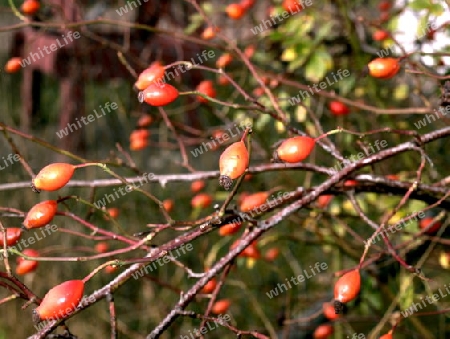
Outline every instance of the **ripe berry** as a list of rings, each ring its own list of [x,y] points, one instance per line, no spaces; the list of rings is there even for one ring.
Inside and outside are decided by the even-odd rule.
[[[390,18],[390,16],[389,12],[381,12],[379,18],[380,22],[385,23],[383,22],[387,22]]]
[[[380,339],[391,339],[393,338],[392,334],[392,330],[380,337]]]
[[[159,84],[152,82],[146,89],[139,93],[138,99],[141,103],[145,101],[148,104],[152,106],[164,106],[169,104],[176,100],[179,95],[179,93],[177,89],[171,85],[165,83]]]
[[[139,75],[138,79],[135,84],[135,88],[140,91],[144,90],[148,87],[153,83],[158,81],[158,82],[164,77],[165,71],[164,67],[163,66],[159,61],[155,61],[146,69]]]
[[[220,76],[219,74],[218,81],[219,85],[223,85],[222,86],[230,84],[230,81],[225,75],[221,74]]]
[[[56,214],[57,210],[57,202],[54,200],[48,200],[37,204],[32,207],[29,211],[23,223],[23,224],[27,229],[36,228],[44,226],[50,222]]]
[[[315,330],[313,336],[314,339],[325,339],[330,338],[334,331],[332,326],[328,324],[321,324],[323,325],[319,325]]]
[[[357,181],[355,180],[348,179],[350,180],[346,180],[344,183],[344,187],[353,187],[357,186]]]
[[[205,208],[211,205],[211,204],[213,200],[211,196],[212,195],[210,195],[206,193],[200,193],[192,198],[191,203],[192,207],[195,208]]]
[[[244,249],[238,256],[241,257],[246,257],[256,259],[262,258],[259,250],[257,246],[257,242],[255,241],[254,241]],[[238,239],[231,245],[230,249],[235,249],[233,248],[237,247],[241,240],[239,239]]]
[[[6,245],[8,246],[12,246],[17,243],[20,238],[22,233],[22,229],[20,228],[7,228],[5,229],[6,233]],[[0,232],[0,247],[3,248],[4,244],[3,233]]]
[[[22,257],[18,257],[17,260],[16,274],[19,275],[23,275],[35,271],[38,266],[39,262],[34,260],[28,260]],[[23,252],[24,255],[31,257],[39,257],[39,253],[35,250],[31,249],[25,249]]]
[[[134,130],[130,135],[130,149],[135,151],[145,149],[148,145],[148,139],[150,135],[150,131],[142,129],[137,129],[139,130]]]
[[[12,57],[14,58],[9,59],[5,66],[5,72],[10,73],[15,73],[20,70],[21,66],[21,58],[17,57]]]
[[[169,199],[167,199],[162,202],[163,204],[164,209],[169,213],[170,213],[173,208],[174,204],[173,200]]]
[[[334,289],[335,306],[335,310],[336,314],[339,314],[342,308],[342,304],[349,302],[356,298],[360,291],[361,283],[361,279],[359,269],[355,269],[343,275],[336,283]]]
[[[386,58],[377,58],[373,60],[368,64],[369,74],[373,77],[383,79],[387,79],[391,78],[397,74],[400,68],[399,61],[394,58],[388,57]]]
[[[137,123],[137,127],[144,128],[149,127],[153,121],[153,120],[152,116],[148,114],[143,114],[139,119]]]
[[[25,0],[21,7],[21,11],[26,15],[34,15],[40,8],[40,2],[36,0]]]
[[[317,200],[317,204],[319,208],[323,208],[327,207],[333,198],[333,195],[321,195]]]
[[[219,235],[224,236],[231,235],[237,233],[241,227],[242,224],[240,223],[229,223],[231,224],[226,224],[220,227],[219,231]]]
[[[394,174],[389,174],[391,175],[386,175],[386,178],[390,180],[395,180],[393,181],[399,180],[399,176]]]
[[[274,247],[269,249],[265,252],[264,257],[267,261],[273,261],[278,257],[279,253],[280,252],[278,248]]]
[[[269,196],[269,192],[262,191],[264,192],[259,192],[245,196],[242,200],[240,204],[240,210],[243,212],[248,212],[256,208],[257,208],[266,203],[266,201]]]
[[[383,12],[388,11],[389,11],[392,5],[390,1],[386,0],[384,0],[380,2],[378,6],[379,10]]]
[[[82,298],[84,290],[84,282],[81,280],[70,280],[54,287],[46,293],[41,303],[33,312],[33,320],[37,323],[41,321],[66,317],[75,310]]]
[[[107,208],[107,212],[109,215],[109,217],[105,216],[108,221],[110,216],[110,218],[114,219],[117,219],[120,213],[120,211],[117,207]]]
[[[253,55],[256,49],[254,45],[250,45],[246,47],[244,51],[244,55],[248,58],[250,59]]]
[[[302,136],[295,137],[284,140],[274,153],[273,156],[275,160],[290,163],[297,163],[307,158],[314,148],[315,144],[315,139],[310,137]]]
[[[205,186],[205,181],[201,180],[197,180],[193,182],[192,181],[191,188],[192,193],[196,193],[202,190]]]
[[[284,0],[282,4],[283,9],[288,12],[293,13],[299,12],[304,9],[303,8],[301,4],[300,5],[299,0]]]
[[[139,129],[132,131],[132,133],[130,135],[130,141],[132,141],[134,139],[146,139],[150,136],[150,132],[148,130],[144,129]]]
[[[236,20],[240,19],[245,13],[245,11],[243,7],[239,4],[234,3],[227,6],[225,11],[230,18]]]
[[[109,265],[105,267],[105,272],[109,274],[113,273],[117,270],[117,266],[111,265]]]
[[[206,40],[210,40],[213,39],[216,35],[216,29],[212,27],[207,27],[202,33],[201,35],[202,39]]]
[[[234,143],[227,147],[221,155],[219,161],[219,165],[220,173],[219,182],[226,190],[230,189],[232,185],[232,181],[237,178],[244,174],[249,164],[249,154],[244,142],[243,141],[239,141]]]
[[[74,165],[65,163],[53,163],[43,168],[32,181],[32,187],[39,191],[40,190],[51,191],[55,191],[65,186],[70,180],[74,173],[76,167]]]
[[[197,91],[208,96],[212,98],[216,98],[216,92],[214,88],[213,83],[211,80],[205,80],[201,82],[197,85],[196,91]],[[197,100],[200,102],[205,103],[209,102],[207,101],[209,100],[201,96],[197,96]]]
[[[329,104],[329,108],[332,114],[336,116],[345,115],[349,114],[350,112],[349,108],[344,103],[337,101],[331,101]]]
[[[100,242],[95,245],[95,251],[98,253],[105,253],[109,250],[109,246],[108,243],[104,242]]]
[[[434,219],[433,217],[426,217],[420,221],[419,225],[421,229],[425,229],[430,226]],[[432,227],[425,232],[428,234],[434,234],[438,232],[442,225],[442,223],[438,221],[436,221]]]
[[[146,139],[135,139],[130,142],[130,150],[135,151],[137,151],[145,149],[148,145],[148,140]]]
[[[211,312],[214,314],[224,314],[228,309],[231,303],[228,299],[221,299],[223,300],[219,300],[214,303],[211,309]]]
[[[224,68],[231,63],[232,59],[232,57],[230,53],[224,53],[217,59],[216,63],[216,67],[219,68]]]
[[[241,0],[240,5],[245,11],[251,8],[255,4],[255,0]]]
[[[323,313],[326,318],[330,320],[335,320],[340,317],[340,315],[335,313],[335,309],[332,303],[323,303]]]
[[[382,30],[378,30],[373,33],[372,37],[374,41],[382,41],[387,39],[388,37],[389,39],[389,33],[386,31]]]
[[[217,285],[217,283],[216,278],[213,277],[212,279],[208,281],[206,285],[205,285],[201,291],[203,293],[208,294],[213,292]]]

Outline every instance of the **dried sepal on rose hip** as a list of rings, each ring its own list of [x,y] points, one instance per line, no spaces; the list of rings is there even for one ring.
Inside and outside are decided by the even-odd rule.
[[[238,178],[244,174],[249,164],[249,154],[246,146],[244,142],[245,137],[250,130],[248,128],[244,134],[241,140],[232,144],[226,148],[220,157],[219,162],[220,175],[219,180],[219,184],[227,190],[231,188],[233,181]]]
[[[70,180],[74,173],[76,166],[66,163],[55,163],[48,165],[41,170],[32,181],[32,190],[38,193],[42,190],[47,191],[55,191],[65,186]]]
[[[281,143],[273,154],[273,158],[275,162],[297,163],[302,161],[308,157],[314,148],[316,141],[316,139],[306,136],[296,136],[285,140]]]
[[[336,314],[340,314],[343,308],[343,304],[344,304],[353,300],[357,297],[360,291],[361,284],[361,280],[360,273],[359,269],[355,269],[341,276],[336,283],[334,289],[334,297],[335,301],[334,305]]]
[[[77,307],[82,298],[84,290],[84,281],[80,280],[70,280],[56,286],[49,290],[38,307],[33,310],[33,321],[36,323],[47,320],[62,318],[69,315],[78,308]]]

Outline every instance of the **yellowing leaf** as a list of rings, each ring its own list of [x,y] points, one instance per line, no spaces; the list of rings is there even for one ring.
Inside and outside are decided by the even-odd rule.
[[[282,54],[281,59],[283,61],[290,62],[296,59],[297,57],[297,53],[294,48],[289,48],[285,50],[284,50]]]
[[[295,116],[297,122],[304,122],[306,119],[307,115],[307,111],[305,107],[299,105],[296,109]]]

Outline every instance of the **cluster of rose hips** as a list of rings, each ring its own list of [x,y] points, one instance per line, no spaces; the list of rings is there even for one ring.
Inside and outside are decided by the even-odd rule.
[[[33,312],[33,318],[36,322],[53,319],[57,319],[69,314],[75,310],[83,295],[85,282],[81,280],[70,280],[56,286],[49,290],[38,307]],[[35,191],[43,190],[50,191],[55,191],[65,186],[71,178],[77,166],[64,163],[54,163],[43,168],[33,180],[32,186]],[[30,209],[25,218],[23,224],[26,229],[30,229],[42,227],[49,223],[53,218],[57,211],[57,201],[53,200],[48,200],[37,204]],[[38,261],[25,259],[21,257],[17,259],[18,265],[15,272],[20,275],[29,273],[34,271],[38,265]],[[6,231],[6,246],[12,246],[17,243],[22,233],[22,229],[18,228],[8,228]],[[39,257],[39,253],[35,250],[31,249],[24,249],[23,254],[29,257]],[[4,247],[3,236],[0,243]]]

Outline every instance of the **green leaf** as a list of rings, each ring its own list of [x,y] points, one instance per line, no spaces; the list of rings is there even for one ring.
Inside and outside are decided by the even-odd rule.
[[[323,40],[324,38],[329,36],[334,26],[334,23],[332,22],[328,22],[319,28],[319,29],[316,33],[316,34],[314,42],[316,43]]]
[[[204,20],[203,21],[203,17],[199,14],[193,14],[191,17],[190,24],[186,28],[184,31],[185,34],[191,34],[201,26]]]
[[[429,8],[430,14],[432,15],[439,16],[443,14],[444,13],[444,9],[442,5],[441,7],[441,4],[431,4]]]
[[[402,100],[407,98],[409,94],[409,88],[408,84],[401,84],[397,86],[394,91],[394,98],[398,100]]]
[[[254,126],[255,129],[258,130],[262,130],[271,120],[271,116],[268,114],[261,114],[257,120]]]
[[[414,0],[409,4],[410,9],[418,11],[425,9],[429,9],[431,4],[429,0]]]
[[[332,59],[330,55],[324,50],[317,50],[311,57],[307,63],[305,67],[305,76],[309,81],[316,82],[320,81],[325,75],[332,65]]]
[[[402,267],[400,274],[399,280],[401,295],[400,293],[399,302],[400,310],[404,310],[410,307],[412,304],[414,300],[414,284],[413,286],[412,280],[409,273],[405,275],[405,271]]]
[[[343,77],[341,81],[340,79],[338,83],[339,91],[340,95],[345,96],[347,96],[354,88],[356,80],[355,76],[351,75],[347,77]]]
[[[429,22],[429,15],[425,15],[421,17],[419,23],[418,22],[416,36],[419,38],[423,37],[426,34]]]

